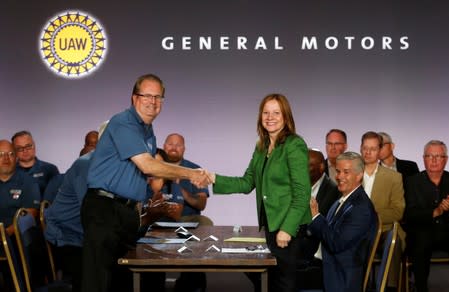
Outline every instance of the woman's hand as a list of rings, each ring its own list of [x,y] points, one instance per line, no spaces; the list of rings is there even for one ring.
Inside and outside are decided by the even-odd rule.
[[[283,248],[287,247],[291,239],[291,235],[284,231],[280,230],[279,230],[276,236],[276,241],[277,245],[281,248]]]

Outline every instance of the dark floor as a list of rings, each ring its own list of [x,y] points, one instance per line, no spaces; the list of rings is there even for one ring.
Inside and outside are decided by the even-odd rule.
[[[207,292],[222,292],[226,291],[239,292],[252,292],[253,290],[251,282],[248,279],[243,273],[207,273]],[[449,292],[449,265],[432,265],[429,280],[429,292]],[[172,292],[173,282],[176,278],[178,274],[167,274],[167,287],[166,292]]]
[[[206,274],[207,280],[207,292],[222,292],[226,291],[237,292],[252,292],[253,290],[252,284],[248,278],[242,273],[227,273],[215,272],[211,272]],[[174,273],[169,273],[167,276],[166,292],[172,292],[173,290],[174,281],[178,274]]]

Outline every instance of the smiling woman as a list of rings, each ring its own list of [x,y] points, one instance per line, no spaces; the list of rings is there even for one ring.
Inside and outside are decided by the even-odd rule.
[[[269,94],[260,102],[257,129],[259,138],[251,160],[243,177],[234,177],[211,174],[214,185],[213,189],[215,194],[249,193],[256,189],[257,210],[259,226],[265,230],[266,241],[270,250],[277,259],[278,265],[269,272],[270,282],[270,291],[296,291],[296,261],[298,257],[299,245],[299,239],[303,230],[300,226],[309,223],[311,219],[309,204],[311,189],[308,168],[308,151],[307,146],[303,139],[297,135],[294,121],[290,105],[286,97],[280,94]],[[253,282],[257,283],[256,279],[252,278]]]

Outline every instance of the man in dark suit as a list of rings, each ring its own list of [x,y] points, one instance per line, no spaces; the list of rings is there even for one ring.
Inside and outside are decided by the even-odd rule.
[[[311,197],[316,198],[319,208],[319,212],[325,217],[333,203],[339,199],[341,195],[336,185],[324,172],[325,166],[325,162],[323,153],[316,149],[309,149],[309,172],[312,186]],[[319,247],[319,240],[315,237],[308,235],[304,232],[304,236],[300,237],[299,246],[299,252],[297,266],[298,288],[303,289],[315,289],[322,288],[322,274],[321,261],[313,257]]]
[[[324,171],[325,169],[325,162],[324,157],[321,151],[314,149],[309,149],[309,172],[311,181],[312,189],[312,197],[316,198],[319,208],[320,213],[326,216],[327,213],[332,204],[341,196],[336,185],[328,176]]]
[[[418,292],[427,292],[428,288],[427,283],[430,270],[430,261],[433,251],[440,250],[449,253],[449,172],[444,170],[448,159],[447,152],[447,146],[441,141],[433,140],[428,142],[424,148],[423,160],[424,158],[425,171],[409,178],[406,182],[405,194],[406,204],[405,217],[408,228],[407,233],[407,249],[412,263],[412,267],[415,278],[415,285]]]
[[[326,217],[319,213],[318,202],[312,198],[310,204],[313,219],[308,228],[312,235],[318,237],[321,242],[321,251],[323,263],[323,279],[325,292],[342,291],[352,292],[362,290],[365,269],[368,258],[368,250],[376,231],[377,219],[373,204],[366,194],[361,185],[364,171],[364,163],[359,154],[352,152],[345,152],[337,157],[336,164],[336,177],[338,188],[342,195],[340,199],[332,205]]]
[[[395,149],[395,145],[392,140],[391,136],[387,133],[383,132],[377,132],[383,139],[383,144],[379,154],[380,164],[385,167],[396,171],[402,174],[403,184],[404,186],[406,178],[414,175],[420,172],[416,162],[408,160],[403,160],[398,158],[394,156],[393,150]]]

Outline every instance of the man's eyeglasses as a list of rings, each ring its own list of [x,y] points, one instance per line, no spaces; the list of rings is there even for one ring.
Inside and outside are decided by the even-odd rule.
[[[346,143],[340,142],[336,142],[334,143],[330,142],[326,142],[326,145],[330,147],[337,147],[342,146]]]
[[[32,144],[28,144],[22,147],[17,147],[15,148],[16,152],[21,152],[28,151],[34,148],[34,145]]]
[[[15,153],[11,151],[7,152],[1,151],[0,154],[0,158],[7,157],[11,159],[15,157]]]
[[[145,102],[150,101],[150,100],[154,101],[158,103],[160,103],[164,100],[164,96],[158,95],[144,94],[136,93],[135,95],[142,97]]]
[[[429,154],[425,154],[427,155],[423,155],[424,159],[430,160],[437,159],[435,160],[440,161],[448,157],[446,156],[448,155],[435,154],[437,155]]]

